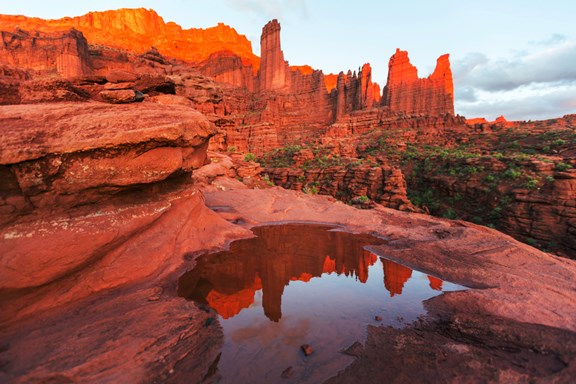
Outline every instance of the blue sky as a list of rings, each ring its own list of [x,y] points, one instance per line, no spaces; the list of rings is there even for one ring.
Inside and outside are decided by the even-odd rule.
[[[252,40],[254,51],[259,55],[259,36],[263,25],[272,18],[278,18],[282,26],[282,46],[286,59],[293,65],[308,64],[327,73],[354,70],[367,61],[372,64],[374,80],[384,87],[386,81],[388,60],[397,47],[408,51],[412,63],[418,67],[420,77],[428,76],[434,68],[438,55],[449,53],[455,80],[456,112],[469,117],[485,117],[491,120],[501,115],[509,119],[543,119],[576,112],[576,25],[574,21],[576,2],[565,0],[549,0],[545,2],[533,0],[434,0],[374,1],[312,0],[128,0],[70,1],[0,0],[0,13],[55,18],[80,15],[94,10],[143,7],[155,9],[166,21],[174,21],[186,28],[205,28],[223,21]]]

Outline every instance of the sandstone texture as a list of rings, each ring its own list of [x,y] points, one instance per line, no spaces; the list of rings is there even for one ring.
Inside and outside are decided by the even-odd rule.
[[[89,54],[88,43],[82,33],[74,29],[60,32],[27,32],[22,29],[17,29],[13,32],[6,31],[0,26],[2,39],[0,47],[0,62],[22,70],[30,70],[43,75],[57,74],[67,78],[79,77],[90,75]],[[3,16],[0,20],[4,20]]]
[[[209,137],[214,133],[212,124],[201,114],[186,106],[165,106],[155,103],[146,103],[121,106],[113,106],[100,103],[46,104],[6,106],[0,106],[0,124],[3,128],[3,138],[0,144],[0,166],[3,175],[2,196],[0,207],[2,221],[6,221],[15,215],[35,208],[66,207],[97,201],[107,195],[118,193],[134,186],[150,185],[184,173],[188,173],[204,164]]]
[[[284,56],[280,46],[280,23],[275,19],[265,25],[262,30],[261,39],[261,65],[259,73],[259,88],[261,91],[270,90],[284,90],[287,86],[287,75],[289,72],[288,64],[284,61]]]
[[[146,380],[201,382],[206,376],[217,375],[218,347],[222,341],[211,310],[176,302],[175,281],[193,262],[197,250],[222,246],[231,239],[250,236],[249,228],[260,223],[296,221],[334,223],[355,232],[376,233],[388,240],[377,251],[412,267],[473,288],[469,290],[441,295],[427,304],[431,318],[403,329],[370,327],[367,341],[356,362],[334,379],[343,382],[362,380],[368,374],[375,383],[389,376],[393,366],[399,382],[409,381],[417,367],[429,377],[440,377],[446,373],[461,380],[499,380],[507,376],[513,383],[528,379],[542,379],[566,382],[574,371],[574,319],[576,307],[573,289],[576,263],[543,253],[492,230],[466,223],[442,220],[423,215],[404,213],[380,207],[372,210],[358,210],[328,198],[274,188],[265,190],[236,190],[206,193],[205,203],[221,213],[206,209],[200,195],[178,193],[165,201],[165,210],[152,209],[152,202],[132,207],[161,216],[144,227],[135,226],[130,237],[112,250],[94,245],[101,253],[97,261],[72,270],[62,277],[34,290],[4,297],[4,323],[0,332],[7,343],[0,355],[4,362],[3,380],[10,382],[58,380],[77,381]],[[90,217],[86,210],[84,215],[74,212],[78,224],[23,236],[28,242],[41,242],[56,231],[66,231],[73,248],[81,245],[75,239]],[[49,355],[41,348],[34,348],[33,358],[24,357],[33,344],[46,344],[56,340]],[[142,214],[128,216],[129,221],[120,225],[126,230],[147,216]],[[394,363],[382,362],[380,355],[390,345],[397,345],[390,351]],[[421,349],[434,351],[435,358],[423,366]],[[389,281],[391,291],[400,292],[402,281]],[[501,349],[503,340],[514,349]],[[58,293],[58,301],[44,299]],[[518,360],[516,351],[527,357]],[[138,356],[137,360],[117,356]],[[107,293],[93,294],[105,288]],[[57,362],[47,356],[59,356]],[[455,349],[466,353],[452,354]],[[83,354],[89,344],[89,355]]]

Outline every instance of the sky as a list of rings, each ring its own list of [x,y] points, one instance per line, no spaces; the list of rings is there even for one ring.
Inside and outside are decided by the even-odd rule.
[[[309,65],[326,73],[354,70],[369,62],[373,70],[373,79],[383,87],[386,82],[389,58],[397,48],[408,51],[411,63],[416,66],[420,77],[425,77],[432,73],[439,55],[449,52],[455,87],[455,112],[466,117],[484,117],[491,121],[502,114],[509,120],[535,120],[558,117],[576,112],[576,0],[402,0],[353,0],[119,0],[77,1],[49,0],[0,0],[0,13],[52,18],[81,15],[91,11],[142,7],[154,9],[166,22],[173,21],[185,28],[207,28],[222,22],[233,27],[251,41],[255,53],[259,55],[259,39],[262,26],[275,17],[282,24],[281,43],[285,58],[292,65]]]

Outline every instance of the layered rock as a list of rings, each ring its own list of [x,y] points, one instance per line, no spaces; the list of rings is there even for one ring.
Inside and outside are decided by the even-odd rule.
[[[406,115],[427,115],[425,124],[437,126],[437,122],[428,122],[442,115],[454,115],[452,78],[447,54],[441,57],[434,73],[428,79],[418,79],[416,68],[410,65],[406,52],[398,52],[386,90],[387,98],[381,99],[379,85],[372,82],[372,71],[369,64],[365,64],[356,72],[327,77],[320,71],[315,71],[308,66],[290,67],[285,60],[280,44],[280,24],[274,19],[263,28],[261,39],[261,66],[257,76],[251,77],[251,67],[244,66],[237,56],[229,55],[220,55],[212,57],[210,62],[203,63],[204,71],[231,85],[242,87],[251,94],[252,102],[246,103],[247,95],[238,90],[226,89],[224,97],[230,112],[227,118],[234,121],[223,130],[222,143],[241,151],[261,154],[271,149],[313,140],[319,136],[331,136],[335,126],[367,125],[353,133],[359,133],[375,127],[383,129],[388,121],[391,126],[420,124],[419,119],[397,121]],[[221,68],[216,71],[209,68]]]
[[[399,111],[408,114],[428,114],[433,115],[450,114],[454,115],[454,95],[452,75],[450,67],[449,57],[447,54],[438,58],[436,67],[433,73],[427,78],[418,78],[417,69],[410,63],[407,52],[397,49],[396,53],[390,58],[387,83],[384,90],[383,105],[390,107],[394,111]]]
[[[503,181],[497,186],[487,185],[486,176],[504,173],[508,168],[505,163],[510,159],[483,161],[473,159],[466,162],[447,161],[434,163],[437,168],[448,167],[455,169],[466,167],[482,169],[481,173],[467,178],[422,174],[417,177],[422,180],[420,186],[413,185],[413,189],[426,188],[445,198],[448,202],[442,204],[445,209],[449,208],[461,213],[468,220],[476,220],[480,217],[505,232],[519,239],[526,240],[547,249],[559,251],[566,256],[572,257],[576,256],[576,205],[574,201],[574,194],[576,190],[576,170],[572,168],[560,171],[556,169],[554,162],[544,162],[536,160],[527,160],[521,169],[532,174],[535,180],[540,180],[536,186],[528,187],[526,181],[519,182],[512,180]],[[455,201],[458,197],[464,197],[462,201]]]
[[[221,51],[213,54],[206,60],[200,64],[201,72],[205,75],[214,78],[216,82],[232,85],[236,87],[244,88],[250,91],[255,91],[256,76],[255,77],[252,65],[247,65],[243,62],[241,57],[230,51]]]
[[[11,31],[17,28],[27,30],[60,31],[74,28],[82,32],[90,43],[100,45],[117,48],[140,54],[147,52],[151,47],[155,47],[162,55],[193,62],[199,62],[206,59],[213,53],[227,50],[233,52],[242,58],[247,64],[251,63],[257,67],[260,60],[252,53],[251,44],[245,36],[239,34],[232,28],[223,24],[219,24],[215,27],[204,29],[183,29],[178,25],[172,22],[165,23],[163,19],[153,10],[140,8],[136,9],[123,9],[101,12],[91,12],[82,16],[50,20],[20,16],[12,16],[4,15],[0,17],[0,30],[6,30]]]
[[[0,47],[0,63],[12,66],[21,70],[27,70],[37,74],[48,76],[56,74],[65,78],[72,78],[90,75],[90,63],[88,43],[81,32],[73,29],[67,31],[50,33],[40,32],[27,32],[19,29],[14,32],[1,31],[2,41]]]
[[[285,188],[298,190],[309,189],[313,186],[319,194],[330,195],[349,202],[355,197],[365,197],[384,206],[402,210],[415,210],[408,198],[406,192],[406,184],[402,171],[398,168],[387,166],[374,167],[367,165],[345,167],[341,166],[322,168],[293,169],[285,168],[267,168],[263,170],[275,184]]]
[[[453,106],[440,107],[439,84],[443,78],[448,87],[451,83],[448,58],[440,60],[436,71],[417,92],[421,97],[417,107],[406,108],[404,104],[380,99],[380,87],[372,81],[371,66],[365,63],[357,72],[325,77],[322,72],[307,66],[290,67],[282,52],[280,38],[280,24],[274,19],[263,27],[261,39],[261,62],[246,54],[250,47],[239,48],[228,43],[235,42],[242,46],[228,27],[221,25],[203,33],[196,30],[183,31],[173,23],[166,24],[155,12],[140,9],[91,13],[82,17],[49,21],[8,16],[0,18],[0,28],[23,26],[50,31],[70,27],[83,31],[90,42],[128,49],[131,53],[93,46],[89,52],[89,69],[94,75],[108,77],[113,73],[122,72],[153,76],[172,75],[176,84],[174,91],[193,100],[195,106],[205,113],[214,115],[211,119],[220,125],[219,148],[233,147],[240,151],[260,154],[271,149],[314,139],[322,135],[333,122],[346,123],[349,117],[358,112],[368,111],[376,107],[394,112],[420,113],[426,108],[428,114],[434,115],[453,110]],[[104,101],[138,100],[126,92],[119,98],[117,90],[124,89],[146,92],[136,87],[124,88],[120,85],[104,89],[83,85],[80,93],[62,86],[38,100],[25,101],[25,97],[3,97],[2,103],[35,102],[58,100],[80,100],[88,98]],[[208,86],[207,81],[187,81],[191,68],[168,61],[162,55],[196,61],[201,72],[230,87]],[[181,44],[178,36],[195,45],[195,53],[184,44],[179,51],[188,52],[186,57],[163,46],[166,39],[177,45]],[[125,30],[121,38],[112,41],[111,36],[120,29]],[[8,90],[16,88],[13,80],[2,85]],[[205,44],[209,33],[219,38]],[[414,83],[400,93],[414,88]],[[134,56],[134,52],[143,52],[141,56]],[[390,82],[389,90],[397,88]],[[367,113],[365,117],[379,115]],[[196,79],[199,75],[193,74],[191,78]],[[134,84],[132,79],[125,84]],[[375,120],[370,125],[381,123]]]
[[[204,164],[209,137],[214,133],[212,124],[201,114],[186,106],[168,106],[152,103],[113,106],[99,103],[55,104],[1,106],[0,125],[4,128],[0,151],[0,167],[5,181],[2,185],[0,208],[3,223],[16,215],[37,208],[51,209],[68,207],[95,202],[105,197],[135,188],[139,189],[187,173]]]
[[[280,25],[275,18],[263,27],[260,41],[261,47],[261,62],[259,74],[259,91],[266,91],[275,90],[284,91],[290,87],[287,76],[289,72],[288,64],[285,62],[283,53],[280,44]]]

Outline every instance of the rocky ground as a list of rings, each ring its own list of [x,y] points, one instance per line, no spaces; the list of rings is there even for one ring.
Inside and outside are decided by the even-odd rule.
[[[403,329],[369,326],[366,343],[356,351],[356,361],[330,382],[414,382],[524,382],[529,381],[570,382],[576,366],[576,300],[573,283],[576,273],[576,263],[543,253],[492,230],[461,222],[436,219],[423,215],[395,211],[378,206],[372,210],[360,210],[328,198],[273,188],[269,189],[238,189],[205,193],[205,203],[193,196],[178,195],[155,222],[144,229],[135,228],[122,244],[91,265],[72,269],[58,279],[34,289],[20,290],[3,300],[1,374],[4,382],[197,382],[217,376],[218,347],[222,341],[216,313],[176,297],[176,282],[179,276],[194,265],[194,259],[200,250],[221,248],[234,239],[250,236],[249,227],[263,223],[297,221],[335,223],[356,232],[375,233],[390,240],[379,251],[407,265],[472,288],[467,291],[447,293],[427,302],[428,316]],[[91,215],[84,212],[68,230],[69,247],[81,249],[83,245],[74,240],[85,226],[79,221]],[[155,206],[141,205],[141,216],[151,215]],[[43,245],[38,234],[26,237],[39,248]],[[9,247],[10,241],[4,236],[2,248]],[[51,236],[63,229],[50,229],[47,234]],[[218,214],[210,210],[209,206],[220,207]]]
[[[283,222],[331,223],[353,232],[375,234],[387,240],[377,251],[409,267],[469,287],[467,291],[447,293],[426,302],[427,315],[401,329],[369,326],[366,340],[347,351],[356,359],[328,382],[535,382],[570,383],[576,375],[576,261],[541,251],[490,228],[465,221],[431,217],[426,211],[451,218],[462,218],[503,229],[521,239],[566,256],[575,249],[574,116],[548,123],[469,122],[453,113],[451,82],[439,82],[437,76],[419,80],[404,51],[394,54],[409,70],[411,100],[401,99],[399,65],[381,102],[378,85],[371,83],[369,64],[357,73],[324,76],[308,67],[289,67],[280,48],[279,23],[272,21],[263,30],[263,58],[254,57],[246,39],[222,24],[209,33],[164,23],[153,11],[142,10],[101,13],[49,22],[21,17],[0,17],[4,45],[0,49],[0,322],[0,383],[216,382],[223,336],[216,312],[177,297],[177,278],[193,267],[200,252],[223,249],[233,241],[252,236],[252,226]],[[192,38],[207,43],[197,45],[192,57],[164,57],[152,44]],[[447,55],[438,62],[438,76],[451,77]],[[116,39],[119,29],[135,31],[123,40]],[[148,22],[133,26],[134,14]],[[472,210],[476,207],[489,207],[487,214]],[[109,31],[98,27],[115,20]],[[85,32],[68,29],[71,22]],[[485,221],[499,214],[497,223]]]

